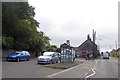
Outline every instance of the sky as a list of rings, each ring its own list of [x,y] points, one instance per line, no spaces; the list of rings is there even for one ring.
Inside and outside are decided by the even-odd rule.
[[[116,48],[116,40],[118,44],[118,4],[119,0],[28,0],[29,4],[35,7],[35,14],[36,12],[35,19],[40,23],[38,31],[43,31],[45,34],[46,35],[50,37],[51,39],[50,43],[59,47],[60,45],[66,42],[66,40],[70,40],[70,45],[76,47],[77,47],[83,43],[87,38],[88,33],[92,39],[92,34],[93,28],[96,32],[96,45],[97,43],[100,47],[100,50],[103,51],[114,49]]]

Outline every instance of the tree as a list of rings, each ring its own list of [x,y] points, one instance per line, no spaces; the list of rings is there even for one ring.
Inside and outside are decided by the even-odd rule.
[[[56,52],[60,52],[60,48],[59,48],[55,45],[49,45],[51,46],[47,46],[46,51],[51,51]]]
[[[22,50],[23,46],[24,47],[28,46],[29,38],[31,37],[30,30],[33,30],[33,28],[35,29],[38,25],[38,23],[33,18],[35,14],[34,12],[34,8],[28,5],[28,3],[22,3],[24,2],[16,3],[18,2],[14,3],[9,3],[5,2],[4,4],[3,2],[3,8],[2,6],[3,10],[2,8],[3,11],[2,12],[3,16],[2,14],[3,23],[2,21],[3,26],[2,31],[4,32],[2,33],[4,37],[9,37],[9,36],[13,38],[14,48],[15,49],[20,49],[20,45]],[[4,46],[4,43],[3,44]]]
[[[3,9],[2,14],[3,14],[2,17],[2,22],[3,26],[2,31],[3,36],[2,39],[3,40],[2,43],[4,49],[8,49],[12,48],[18,50],[29,50],[37,52],[40,51],[45,50],[47,46],[50,46],[50,41],[49,43],[50,38],[48,36],[44,35],[44,32],[39,32],[37,31],[37,27],[39,27],[39,22],[37,22],[34,18],[35,14],[34,10],[35,8],[31,6],[26,2],[13,2],[9,3],[5,2],[5,4],[3,1],[2,11]]]

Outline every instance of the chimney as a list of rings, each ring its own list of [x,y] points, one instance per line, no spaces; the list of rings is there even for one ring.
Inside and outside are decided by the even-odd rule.
[[[87,36],[87,40],[91,40],[90,35],[89,37],[89,33]]]

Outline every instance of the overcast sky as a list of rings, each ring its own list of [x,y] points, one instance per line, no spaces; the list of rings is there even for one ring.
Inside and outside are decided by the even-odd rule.
[[[94,29],[96,32],[96,44],[100,43],[101,51],[110,50],[110,45],[112,50],[114,47],[115,49],[115,41],[118,41],[118,1],[120,0],[28,0],[29,4],[35,7],[35,14],[36,12],[35,18],[40,24],[40,30],[44,32],[45,34],[51,38],[51,44],[56,45],[59,47],[62,43],[66,42],[66,40],[70,40],[71,47],[72,46],[77,47],[83,43],[87,38],[87,35],[90,34],[91,39],[92,37],[92,30]]]

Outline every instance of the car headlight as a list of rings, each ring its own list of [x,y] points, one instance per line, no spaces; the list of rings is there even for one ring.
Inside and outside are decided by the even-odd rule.
[[[41,60],[41,58],[38,58],[38,60]]]

